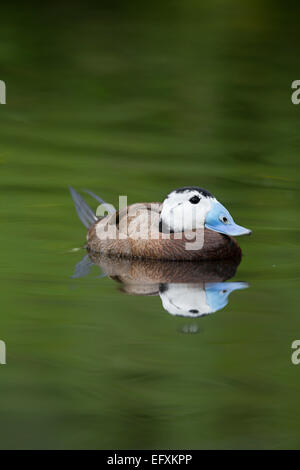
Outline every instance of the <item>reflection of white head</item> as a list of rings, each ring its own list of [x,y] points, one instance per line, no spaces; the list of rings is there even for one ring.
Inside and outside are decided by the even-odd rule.
[[[164,309],[173,315],[176,315],[195,318],[215,312],[225,307],[228,302],[228,296],[232,291],[247,288],[249,284],[242,282],[230,282],[208,283],[181,284],[161,284],[159,292]]]
[[[207,191],[197,187],[186,187],[171,192],[164,201],[161,213],[161,221],[164,231],[168,231],[179,232],[187,230],[198,229],[203,228],[205,222],[206,214],[210,211],[212,202],[215,201],[214,197]]]

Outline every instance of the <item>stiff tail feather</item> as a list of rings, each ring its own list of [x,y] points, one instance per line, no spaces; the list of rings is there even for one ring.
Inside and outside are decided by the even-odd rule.
[[[96,216],[96,215],[93,211],[78,192],[71,186],[69,187],[72,198],[74,202],[76,211],[81,221],[86,228],[89,228],[89,226],[96,222],[101,218]],[[115,207],[109,204],[104,201],[98,196],[91,191],[87,190],[83,190],[96,200],[101,203],[101,204],[109,214],[116,212]]]

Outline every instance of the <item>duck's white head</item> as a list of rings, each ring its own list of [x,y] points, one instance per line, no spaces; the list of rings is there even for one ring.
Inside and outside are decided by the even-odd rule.
[[[186,187],[180,188],[171,192],[164,201],[160,218],[160,229],[164,232],[180,232],[188,230],[206,228],[228,235],[235,236],[239,235],[250,234],[251,231],[236,224],[227,209],[208,191],[199,187]]]

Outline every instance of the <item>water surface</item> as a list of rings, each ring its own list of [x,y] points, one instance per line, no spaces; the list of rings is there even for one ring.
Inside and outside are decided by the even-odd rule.
[[[300,76],[296,46],[299,34],[296,2],[290,10],[278,2],[212,2],[152,2],[148,5],[134,2],[103,6],[57,5],[13,8],[1,5],[0,58],[0,78],[7,84],[7,104],[0,106],[0,140],[1,300],[0,337],[7,344],[7,364],[0,366],[0,448],[294,448],[300,446],[299,408],[300,368],[291,363],[291,342],[300,337],[299,290],[300,221],[299,214],[300,108],[291,104],[291,82]],[[227,307],[195,321],[167,313],[159,296],[125,295],[116,282],[99,276],[99,269],[93,266],[89,277],[71,279],[75,266],[84,255],[85,230],[77,217],[67,187],[90,188],[116,206],[120,195],[127,194],[129,203],[140,201],[161,201],[169,191],[177,187],[196,184],[209,189],[231,212],[238,223],[253,230],[253,235],[240,240],[244,258],[231,282],[248,282],[251,288],[231,293]]]

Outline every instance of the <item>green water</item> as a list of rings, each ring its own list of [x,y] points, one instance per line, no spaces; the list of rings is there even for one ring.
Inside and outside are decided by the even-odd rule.
[[[0,282],[1,300],[0,337],[6,343],[8,364],[0,366],[0,448],[300,448],[300,366],[291,364],[291,342],[300,338],[299,244],[300,240],[299,198],[300,107],[291,104],[291,81],[300,79],[298,10],[297,3],[222,0],[175,2],[114,2],[114,7],[107,1],[100,6],[60,3],[45,6],[1,7],[0,54],[0,79],[7,83],[7,105],[0,105],[0,192],[1,248]],[[232,293],[225,309],[197,320],[198,334],[183,334],[188,319],[172,316],[163,309],[159,296],[137,296],[122,294],[117,283],[108,278],[97,278],[99,270],[93,266],[90,276],[71,280],[75,265],[82,259],[86,231],[77,217],[67,187],[89,188],[117,206],[119,194],[128,196],[128,201],[161,201],[172,188],[197,184],[211,191],[229,209],[238,223],[252,229],[253,235],[240,240],[244,257],[233,280],[248,282],[251,288]]]

